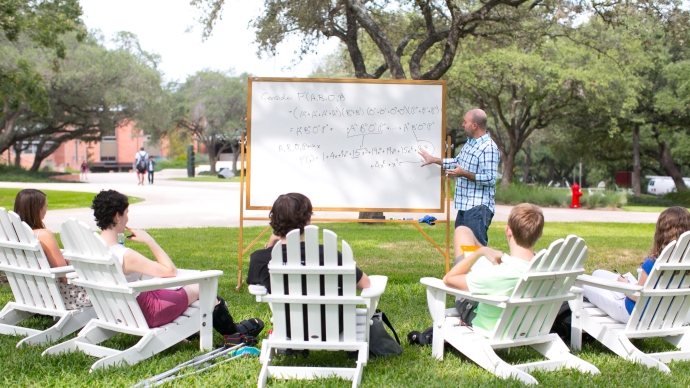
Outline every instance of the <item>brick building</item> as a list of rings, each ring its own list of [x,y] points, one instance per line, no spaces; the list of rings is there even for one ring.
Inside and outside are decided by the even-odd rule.
[[[57,171],[64,171],[68,168],[78,171],[83,161],[87,159],[91,172],[122,171],[128,171],[132,169],[136,152],[143,146],[148,154],[158,160],[166,155],[166,142],[162,141],[160,145],[150,144],[148,136],[142,135],[134,127],[134,122],[130,122],[117,128],[113,133],[103,137],[103,141],[87,143],[79,140],[74,140],[63,143],[56,151],[42,162],[41,168],[47,168]],[[21,165],[25,168],[30,168],[34,160],[35,148],[30,147],[21,153]],[[10,151],[6,151],[2,156],[3,162],[7,164],[7,157],[10,156]],[[10,163],[14,164],[15,154],[11,152]]]

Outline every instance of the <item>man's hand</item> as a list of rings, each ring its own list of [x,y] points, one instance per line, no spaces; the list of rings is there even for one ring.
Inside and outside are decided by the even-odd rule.
[[[467,171],[462,168],[457,164],[454,164],[456,167],[452,169],[447,169],[445,170],[446,176],[451,177],[458,178],[463,177],[468,179],[472,181],[474,181],[474,174]]]
[[[484,257],[488,259],[493,265],[498,265],[502,263],[501,259],[503,255],[503,252],[498,250],[486,247],[482,248],[479,248],[483,250]]]
[[[424,161],[421,166],[422,167],[423,167],[430,164],[437,164],[442,165],[442,159],[438,158],[436,158],[431,155],[425,150],[420,148],[417,152],[423,157]]]

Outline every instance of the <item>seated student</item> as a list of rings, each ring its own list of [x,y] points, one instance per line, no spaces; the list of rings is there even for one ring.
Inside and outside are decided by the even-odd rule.
[[[263,285],[270,294],[271,289],[268,265],[271,259],[272,247],[280,240],[283,244],[284,261],[287,261],[286,240],[286,234],[295,229],[299,229],[302,235],[304,231],[304,227],[310,224],[312,213],[312,205],[309,198],[299,193],[290,193],[279,196],[274,203],[269,214],[270,224],[273,229],[273,233],[265,247],[252,253],[250,257],[250,263],[247,278],[247,285]],[[370,284],[369,278],[360,269],[356,268],[357,289],[369,288]],[[305,247],[303,241],[301,246],[302,260],[305,261]],[[319,251],[320,258],[323,262],[323,246],[320,244]],[[342,259],[339,251],[338,258],[340,264]]]
[[[657,258],[666,245],[679,238],[681,234],[690,230],[690,212],[683,207],[675,206],[667,209],[660,214],[656,224],[653,245],[649,255],[641,265],[643,270],[636,284],[641,286],[645,284]],[[601,288],[583,285],[584,297],[615,320],[627,324],[638,297]],[[601,269],[593,271],[592,276],[615,281],[630,283],[629,278],[606,270]]]
[[[540,208],[532,204],[524,203],[516,206],[511,210],[505,232],[510,250],[509,254],[487,247],[481,247],[476,251],[460,261],[444,276],[443,280],[446,285],[477,294],[482,294],[500,296],[510,296],[522,274],[527,268],[534,255],[533,247],[542,234],[544,222],[543,214]],[[465,325],[470,326],[478,333],[486,335],[493,330],[502,311],[500,308],[482,303],[479,303],[475,311],[477,315],[469,322],[464,322]],[[481,245],[469,228],[462,226],[456,231],[462,234],[460,240],[463,245]],[[472,270],[473,264],[482,256],[487,259],[494,265]]]
[[[128,282],[138,281],[142,275],[157,277],[173,277],[177,275],[177,268],[167,254],[145,230],[130,230],[131,235],[127,237],[134,241],[146,244],[154,255],[155,261],[150,260],[141,254],[118,243],[117,235],[127,230],[129,207],[128,197],[114,190],[100,191],[94,199],[91,207],[98,227],[102,230],[101,236],[121,264],[123,272]],[[165,289],[141,292],[136,298],[149,327],[154,328],[171,322],[182,314],[191,304],[199,299],[199,284],[191,284],[175,290]],[[254,318],[235,324],[223,298],[218,298],[213,313],[213,328],[223,335],[227,346],[235,338],[237,333],[254,336],[260,333],[264,325],[259,319]]]
[[[68,266],[69,264],[65,259],[52,232],[45,227],[43,220],[47,212],[47,207],[48,203],[46,194],[41,191],[33,189],[24,189],[17,193],[14,205],[14,211],[20,218],[32,228],[38,239],[46,256],[48,262],[51,268]],[[68,283],[66,277],[61,277],[57,283],[59,292],[63,300],[66,310],[74,310],[86,307],[90,307],[92,304],[88,295],[82,287]]]

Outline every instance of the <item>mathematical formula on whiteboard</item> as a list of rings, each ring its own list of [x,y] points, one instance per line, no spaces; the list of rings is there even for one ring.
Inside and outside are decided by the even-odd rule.
[[[388,210],[439,211],[443,208],[440,166],[420,167],[422,159],[417,150],[424,149],[434,156],[442,157],[445,134],[444,82],[440,81],[422,82],[408,81],[316,80],[250,78],[248,106],[248,209],[269,209],[279,194],[299,192],[309,197],[314,207],[321,210],[384,211]]]

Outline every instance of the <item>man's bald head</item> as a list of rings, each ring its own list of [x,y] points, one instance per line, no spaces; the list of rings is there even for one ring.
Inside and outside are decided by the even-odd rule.
[[[477,124],[477,126],[481,129],[485,130],[487,126],[487,116],[485,112],[481,109],[473,109],[468,112],[470,116],[473,123]]]

